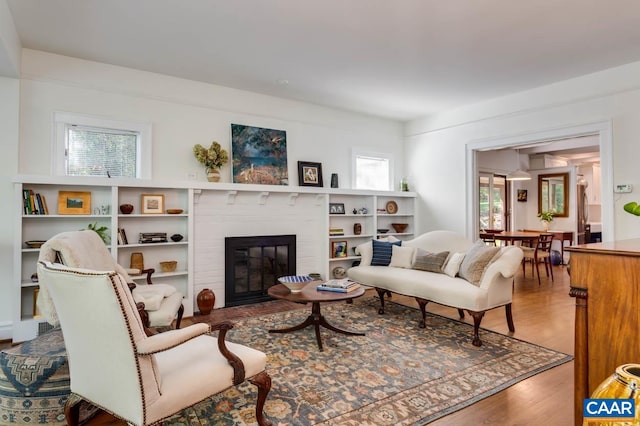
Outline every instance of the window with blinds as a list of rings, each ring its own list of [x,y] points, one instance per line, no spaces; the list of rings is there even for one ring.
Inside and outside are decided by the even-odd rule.
[[[135,177],[137,172],[139,132],[72,125],[67,125],[65,155],[65,174],[71,176]]]

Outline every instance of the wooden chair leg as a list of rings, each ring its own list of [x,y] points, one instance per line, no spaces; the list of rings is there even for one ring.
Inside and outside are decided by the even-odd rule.
[[[421,314],[421,319],[419,325],[420,328],[426,328],[426,306],[428,302],[429,301],[421,298],[415,297],[415,299],[419,305]]]
[[[536,271],[538,278],[538,282],[540,286],[541,284],[541,282],[539,268],[539,264],[538,259],[535,259],[534,261],[535,263]],[[533,272],[533,264],[532,266],[532,274]]]
[[[553,269],[552,267],[553,265],[550,259],[551,258],[548,258],[544,259],[548,262],[549,266],[550,273],[552,282],[554,281],[553,273]]]
[[[510,303],[506,305],[505,306],[505,312],[508,325],[508,328],[510,332],[515,332],[515,329],[512,314],[512,304]]]
[[[271,379],[267,372],[263,371],[249,380],[250,382],[258,387],[258,395],[255,414],[258,425],[263,426],[271,426],[272,422],[265,418],[264,413],[264,407],[266,400],[268,394],[271,388]]]
[[[378,288],[375,288],[380,300],[381,306],[378,311],[379,314],[384,314],[385,303],[384,302],[384,297],[387,292],[387,290]]]
[[[479,337],[479,330],[481,321],[485,313],[484,311],[479,312],[477,311],[473,311],[467,310],[472,317],[473,317],[474,323],[474,332],[472,344],[477,347],[481,346],[483,344],[482,343]]]

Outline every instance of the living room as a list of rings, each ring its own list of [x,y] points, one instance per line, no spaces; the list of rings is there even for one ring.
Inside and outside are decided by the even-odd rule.
[[[354,149],[387,153],[395,159],[393,178],[395,189],[402,177],[408,177],[411,191],[416,192],[416,234],[439,229],[455,230],[471,238],[479,231],[474,212],[474,191],[477,168],[472,152],[587,134],[598,135],[602,160],[602,213],[603,241],[640,237],[637,218],[624,212],[622,206],[637,199],[635,193],[614,194],[607,189],[618,183],[636,185],[636,160],[640,154],[636,140],[640,130],[640,66],[639,57],[625,56],[608,64],[595,65],[583,75],[569,72],[553,81],[536,80],[531,85],[507,92],[495,93],[467,104],[404,118],[394,118],[287,98],[286,89],[278,95],[204,82],[195,79],[111,64],[98,58],[76,58],[71,52],[59,53],[26,47],[28,40],[20,40],[11,12],[18,2],[1,0],[0,17],[11,25],[0,26],[2,76],[0,80],[0,118],[4,154],[0,160],[4,178],[0,190],[6,200],[14,197],[13,179],[19,175],[52,175],[52,113],[63,112],[152,124],[151,179],[167,182],[205,181],[204,170],[193,157],[192,146],[218,140],[225,148],[230,149],[230,124],[238,123],[287,131],[290,186],[296,187],[296,161],[315,161],[323,165],[327,190],[330,173],[338,173],[341,188],[352,188],[352,153]],[[16,221],[13,208],[2,211],[0,261],[9,278],[13,276],[15,248],[14,228]],[[8,279],[0,286],[0,339],[11,339],[14,283]],[[617,11],[612,17],[603,13],[600,18],[604,28],[597,31],[599,36],[637,16],[637,6],[618,2],[606,8]],[[223,183],[231,182],[230,166],[222,169]],[[577,41],[588,57],[590,43]],[[513,168],[511,163],[499,171],[507,173]],[[616,52],[616,43],[603,49]],[[389,96],[379,103],[392,103]]]

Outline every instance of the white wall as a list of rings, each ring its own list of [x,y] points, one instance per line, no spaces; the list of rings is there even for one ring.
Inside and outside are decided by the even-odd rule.
[[[395,159],[395,183],[402,177],[403,141],[402,124],[394,121],[187,80],[25,49],[22,53],[22,67],[18,97],[18,81],[0,85],[0,112],[6,108],[9,112],[0,116],[3,123],[3,156],[1,161],[7,174],[5,199],[11,199],[13,192],[8,180],[16,174],[51,175],[52,113],[59,111],[84,114],[112,119],[151,123],[153,136],[152,179],[185,181],[188,175],[196,173],[198,181],[206,181],[203,167],[193,158],[192,147],[197,143],[207,145],[215,139],[230,151],[230,124],[235,123],[286,130],[290,186],[297,186],[297,161],[311,161],[323,163],[324,186],[328,187],[331,173],[339,173],[340,188],[349,188],[351,184],[351,149],[357,147],[392,153]],[[0,285],[0,327],[11,319],[10,307],[1,305],[10,301],[13,247],[13,235],[5,235],[0,227],[0,249],[6,254],[5,281]],[[284,214],[280,219],[271,217],[272,229],[266,224],[260,229],[266,234],[279,232],[282,223],[288,220]],[[14,211],[18,206],[0,211],[7,232],[11,233]],[[222,168],[223,182],[231,181],[231,171],[229,165]],[[318,266],[303,259],[300,267],[316,270]],[[17,132],[19,104],[19,143]],[[9,131],[5,133],[5,120]]]
[[[414,186],[421,200],[418,206],[421,227],[420,232],[440,228],[462,231],[467,228],[468,194],[473,189],[467,186],[466,145],[479,141],[538,133],[555,129],[610,120],[612,127],[612,165],[602,163],[603,184],[607,173],[611,173],[613,183],[629,183],[638,188],[637,160],[640,156],[640,145],[637,141],[640,134],[640,62],[552,85],[448,112],[432,117],[408,123],[405,130],[408,173],[419,176]],[[640,220],[622,211],[622,207],[626,202],[640,199],[638,193],[612,195],[612,188],[603,188],[614,206],[603,205],[603,211],[609,207],[613,208],[613,235],[602,236],[608,240],[640,237]]]
[[[13,199],[13,186],[11,182],[12,177],[17,173],[18,131],[19,80],[0,77],[0,146],[2,150],[0,157],[0,198],[6,201]],[[12,293],[17,290],[12,274],[13,268],[14,223],[17,212],[6,206],[0,210],[1,219],[0,224],[0,268],[3,272],[0,281],[0,340],[11,339],[12,300],[15,300]]]

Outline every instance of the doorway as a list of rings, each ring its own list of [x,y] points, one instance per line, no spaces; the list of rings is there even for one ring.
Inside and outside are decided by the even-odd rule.
[[[479,230],[509,230],[509,209],[506,207],[509,206],[509,192],[508,182],[505,175],[501,175],[490,173],[479,172],[479,203],[478,207],[479,215]]]

